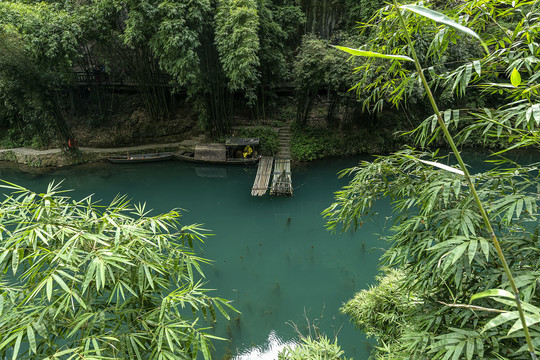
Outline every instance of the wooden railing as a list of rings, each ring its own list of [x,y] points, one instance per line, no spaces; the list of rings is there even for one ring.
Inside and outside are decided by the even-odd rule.
[[[75,73],[78,85],[89,86],[124,86],[131,87],[147,85],[148,86],[171,86],[171,78],[166,74],[159,74],[151,78],[147,84],[142,84],[134,80],[129,73],[122,71],[111,72],[96,70],[90,70],[86,71],[76,71]]]

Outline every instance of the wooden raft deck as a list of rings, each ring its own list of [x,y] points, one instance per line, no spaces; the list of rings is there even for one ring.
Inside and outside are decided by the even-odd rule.
[[[276,158],[274,162],[274,167],[273,178],[270,195],[278,195],[291,196],[293,195],[292,180],[291,174],[290,159],[284,158]]]
[[[269,183],[272,172],[271,173],[274,160],[274,157],[262,157],[259,161],[258,168],[255,180],[252,189],[251,196],[261,196],[265,195],[268,188]]]

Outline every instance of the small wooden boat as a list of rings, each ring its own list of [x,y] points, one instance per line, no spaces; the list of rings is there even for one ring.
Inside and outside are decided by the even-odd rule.
[[[196,158],[194,152],[184,151],[179,151],[181,152],[174,153],[174,157],[179,160],[192,162],[199,163],[222,164],[241,165],[251,165],[256,164],[259,160],[259,158],[236,158],[214,159],[204,159]]]
[[[174,157],[179,160],[202,163],[248,165],[255,164],[259,161],[259,157],[257,149],[259,142],[259,138],[227,138],[225,144],[200,144],[195,146],[194,152],[188,151],[182,151],[174,153]]]
[[[108,160],[114,163],[132,163],[149,162],[169,160],[173,158],[173,154],[169,152],[162,153],[155,153],[139,154],[135,154],[117,155],[108,157]]]

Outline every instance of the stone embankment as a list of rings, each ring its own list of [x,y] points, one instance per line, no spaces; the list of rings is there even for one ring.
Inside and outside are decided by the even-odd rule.
[[[33,167],[58,167],[79,164],[107,159],[108,156],[130,153],[130,154],[160,152],[175,152],[179,150],[188,150],[193,149],[195,145],[205,141],[205,136],[201,135],[197,137],[179,142],[162,144],[150,144],[137,146],[116,148],[93,148],[79,147],[75,153],[67,153],[60,149],[37,150],[24,148],[0,149],[0,161],[9,161]]]

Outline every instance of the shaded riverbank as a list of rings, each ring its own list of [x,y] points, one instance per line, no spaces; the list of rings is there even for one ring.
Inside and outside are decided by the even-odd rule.
[[[25,148],[0,149],[0,161],[7,161],[33,167],[60,167],[104,160],[109,156],[117,154],[152,152],[172,152],[180,150],[187,150],[191,149],[197,144],[205,141],[205,136],[201,135],[190,139],[177,142],[162,144],[150,144],[126,147],[112,148],[94,148],[82,147],[78,148],[76,152],[66,152],[61,149],[38,150]]]

